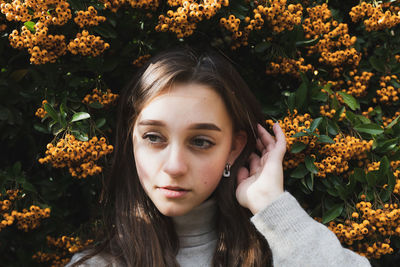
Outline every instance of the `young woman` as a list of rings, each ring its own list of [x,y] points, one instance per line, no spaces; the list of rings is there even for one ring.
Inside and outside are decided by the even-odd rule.
[[[273,127],[275,138],[266,131],[258,103],[241,77],[225,58],[213,51],[199,53],[189,48],[181,47],[160,54],[152,58],[129,84],[120,99],[116,146],[112,170],[105,184],[107,216],[105,238],[100,246],[75,255],[68,266],[276,266],[370,266],[368,260],[343,247],[332,232],[309,216],[290,193],[284,191],[282,163],[286,148],[285,136],[278,124]]]

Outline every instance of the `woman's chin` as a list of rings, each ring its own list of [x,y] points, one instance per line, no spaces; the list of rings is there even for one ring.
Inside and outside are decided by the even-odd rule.
[[[167,205],[166,206],[164,202],[163,205],[156,205],[157,209],[164,215],[170,217],[174,217],[183,215],[187,213],[194,208],[192,207],[180,204],[175,203]]]

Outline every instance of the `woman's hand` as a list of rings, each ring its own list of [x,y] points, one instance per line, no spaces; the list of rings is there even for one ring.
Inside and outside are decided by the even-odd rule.
[[[237,199],[241,206],[249,209],[254,214],[260,211],[284,192],[283,183],[283,173],[282,162],[286,149],[286,139],[284,134],[278,123],[275,123],[273,127],[275,138],[268,133],[268,131],[258,124],[257,127],[258,132],[257,147],[261,154],[261,158],[253,152],[249,158],[249,170],[243,166],[239,169],[237,177],[238,181],[238,186],[236,192]]]

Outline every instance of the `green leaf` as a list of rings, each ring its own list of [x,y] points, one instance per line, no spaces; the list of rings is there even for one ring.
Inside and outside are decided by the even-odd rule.
[[[295,42],[295,46],[298,47],[303,47],[315,45],[317,42],[318,44],[318,42],[320,38],[318,36],[317,38],[309,40],[307,40],[299,41]]]
[[[33,128],[39,132],[46,134],[49,134],[50,133],[47,128],[42,125],[35,123],[33,126]]]
[[[335,143],[333,139],[326,135],[320,135],[317,140],[318,142],[323,143],[328,143],[332,144]]]
[[[325,224],[335,219],[342,213],[344,206],[344,204],[342,203],[338,204],[336,204],[331,207],[330,209],[325,212],[324,213],[322,217],[322,223]]]
[[[60,122],[59,116],[58,115],[54,108],[49,103],[45,103],[44,106],[44,108],[45,110],[52,119],[57,122]]]
[[[104,118],[100,118],[96,120],[96,127],[100,129],[100,128],[104,126],[106,122],[106,119]]]
[[[390,164],[388,159],[387,156],[383,156],[380,162],[379,171],[378,175],[380,176],[378,177],[383,177],[389,172],[390,168]]]
[[[296,169],[290,174],[291,177],[296,178],[303,178],[308,172],[309,174],[309,172],[306,167],[302,164],[298,165]]]
[[[396,117],[390,124],[385,127],[386,129],[390,129],[391,128],[396,124],[397,124],[400,117],[400,115]]]
[[[311,172],[311,174],[306,176],[301,179],[301,182],[305,189],[307,189],[305,193],[308,194],[312,192],[313,191],[314,181],[314,176]]]
[[[319,93],[313,94],[312,99],[313,100],[317,101],[326,102],[328,98],[328,94],[321,92],[317,92]]]
[[[94,27],[94,31],[98,34],[105,38],[109,38],[114,39],[118,36],[117,32],[110,26],[106,24],[104,24]]]
[[[13,71],[11,75],[10,76],[12,79],[18,82],[22,80],[25,77],[29,70],[27,69],[20,69]]]
[[[355,130],[359,132],[361,132],[371,134],[373,135],[382,134],[384,131],[379,125],[371,123],[367,123],[369,124],[363,124],[355,126],[354,129]]]
[[[313,191],[314,183],[314,174],[312,173],[308,176],[306,176],[306,184],[308,188],[312,191]]]
[[[95,109],[100,109],[104,107],[104,105],[98,102],[92,102],[94,103],[90,103],[88,106]]]
[[[295,133],[295,134],[291,136],[294,137],[300,137],[307,136],[307,133],[303,132],[297,132],[299,133]]]
[[[32,192],[37,193],[36,189],[35,188],[32,184],[25,180],[25,181],[22,182],[21,185],[24,190]]]
[[[376,174],[373,172],[368,172],[366,175],[366,177],[367,183],[369,187],[374,187],[376,185],[377,179],[378,178]]]
[[[311,122],[310,131],[313,132],[314,132],[317,127],[319,126],[322,121],[322,117],[317,117],[319,118],[314,119],[312,123]]]
[[[374,69],[380,72],[385,72],[385,66],[384,62],[380,60],[376,57],[375,56],[371,56],[370,58],[369,56],[369,62]]]
[[[331,88],[332,87],[332,83],[328,83],[326,84],[325,84],[323,88],[321,89],[323,89],[329,94],[333,94],[333,92]]]
[[[354,172],[353,174],[349,176],[349,181],[346,186],[347,187],[347,191],[349,192],[353,192],[355,188],[357,182],[355,177]]]
[[[67,127],[66,116],[67,118],[67,113],[66,113],[64,104],[63,102],[60,106],[60,123],[63,128]]]
[[[387,180],[388,187],[387,189],[391,192],[392,192],[396,183],[396,178],[393,173],[394,172],[389,172],[387,176],[388,178],[388,182]]]
[[[27,29],[33,33],[35,33],[35,30],[34,25],[35,27],[35,22],[31,21],[26,21],[24,24],[24,25]]]
[[[332,135],[336,135],[338,134],[340,130],[339,127],[336,122],[335,122],[331,120],[327,120],[327,123],[328,133]]]
[[[255,46],[255,52],[260,53],[264,52],[267,49],[271,46],[271,43],[267,42],[263,42],[258,44]]]
[[[354,171],[354,178],[358,181],[362,183],[365,183],[366,181],[365,173],[363,169],[359,168],[355,168]]]
[[[90,118],[90,114],[86,112],[79,112],[75,113],[72,117],[71,121],[70,121],[71,123],[74,122],[87,119]]]
[[[296,105],[298,108],[302,108],[305,104],[307,99],[308,91],[307,85],[306,82],[303,81],[297,90],[296,93],[295,97],[296,101]]]
[[[287,97],[288,107],[290,111],[290,112],[294,112],[293,111],[296,107],[296,94],[291,92],[286,95]]]
[[[318,168],[315,166],[314,161],[315,163],[315,158],[314,158],[309,155],[307,155],[305,159],[305,165],[306,167],[311,173],[316,174],[318,173]]]
[[[307,145],[301,142],[297,142],[293,144],[290,151],[292,153],[298,153],[305,149]]]
[[[18,161],[17,163],[16,161],[12,167],[12,172],[14,176],[17,176],[21,174],[22,168],[21,162]]]
[[[356,99],[353,96],[341,91],[338,92],[338,93],[343,99],[346,105],[347,105],[353,110],[360,109],[360,105]]]
[[[392,138],[394,139],[390,139],[383,141],[383,142],[379,140],[376,148],[375,149],[376,152],[379,153],[384,154],[390,152],[392,152],[398,145],[399,138]]]
[[[328,194],[334,197],[338,197],[338,193],[337,193],[336,189],[331,188],[327,188],[326,191]]]
[[[81,141],[88,141],[89,139],[87,134],[76,130],[71,131],[76,138]]]

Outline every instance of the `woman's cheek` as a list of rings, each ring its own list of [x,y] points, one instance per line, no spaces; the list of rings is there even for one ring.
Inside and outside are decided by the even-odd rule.
[[[142,147],[141,149],[140,147],[134,150],[135,156],[135,160],[136,168],[139,178],[139,179],[143,186],[145,186],[145,182],[149,182],[150,177],[151,177],[155,176],[151,173],[156,169],[156,166],[153,161],[154,161],[154,157],[151,157],[147,151],[146,153],[146,149]]]
[[[204,177],[203,181],[204,185],[215,186],[218,184],[222,177],[223,172],[226,162],[226,161],[223,156],[220,157],[216,157],[209,161],[205,162],[204,163],[200,171],[198,172],[201,173],[201,177]]]

